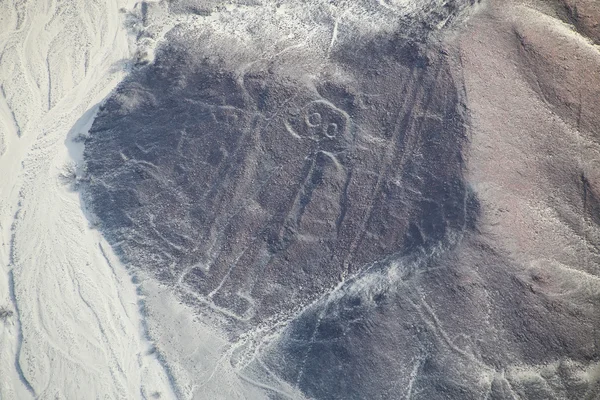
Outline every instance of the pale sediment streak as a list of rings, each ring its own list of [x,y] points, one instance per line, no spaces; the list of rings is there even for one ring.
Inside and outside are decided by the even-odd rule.
[[[53,398],[140,398],[160,394],[164,399],[173,396],[168,377],[154,354],[144,334],[135,288],[125,270],[101,251],[102,237],[90,228],[77,194],[69,184],[70,175],[63,170],[81,150],[74,143],[66,147],[68,134],[75,135],[88,129],[95,114],[92,110],[124,76],[124,69],[114,67],[130,56],[129,38],[124,28],[120,7],[130,7],[126,0],[83,0],[64,2],[54,0],[0,1],[0,242],[0,306],[12,311],[12,315],[0,323],[0,399]]]

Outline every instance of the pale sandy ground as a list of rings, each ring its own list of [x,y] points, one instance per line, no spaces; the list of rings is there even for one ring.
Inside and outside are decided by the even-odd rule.
[[[73,145],[70,154],[66,142],[68,134],[83,131],[91,124],[96,104],[106,96],[125,75],[124,60],[130,57],[131,40],[124,28],[121,7],[132,7],[126,0],[81,0],[77,1],[32,0],[0,2],[0,271],[0,304],[15,313],[0,325],[0,399],[50,398],[73,399],[111,398],[132,399],[160,394],[164,398],[174,397],[168,375],[145,338],[140,315],[136,290],[125,270],[117,264],[99,233],[91,229],[81,207],[78,195],[60,174],[80,149]]]

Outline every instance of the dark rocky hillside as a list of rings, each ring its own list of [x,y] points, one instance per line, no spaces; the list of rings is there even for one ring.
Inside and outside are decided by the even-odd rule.
[[[425,1],[408,2],[237,3],[232,9],[218,2],[173,1],[170,12],[203,15],[204,24],[179,26],[170,31],[152,63],[137,69],[104,104],[84,144],[87,179],[82,192],[102,231],[131,270],[146,270],[195,308],[200,318],[225,331],[232,346],[229,362],[249,386],[259,387],[269,398],[287,398],[291,387],[314,399],[594,399],[600,395],[597,377],[599,312],[598,243],[598,104],[590,105],[600,85],[598,49],[580,35],[596,31],[590,20],[594,6],[548,1],[532,5]],[[568,63],[554,52],[574,56],[592,70]]]

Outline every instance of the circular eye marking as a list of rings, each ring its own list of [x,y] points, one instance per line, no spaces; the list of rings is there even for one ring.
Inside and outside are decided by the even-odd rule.
[[[337,139],[347,138],[348,133],[348,126],[351,121],[349,115],[343,110],[337,107],[327,100],[321,99],[308,102],[302,109],[290,113],[284,124],[287,131],[296,138],[310,138],[316,141],[324,140],[328,143],[332,141],[337,143]],[[329,146],[332,144],[323,144]]]
[[[329,138],[333,138],[337,136],[338,132],[338,125],[335,123],[329,123],[326,128],[324,134],[325,132],[325,136]]]
[[[306,120],[307,125],[311,127],[317,127],[321,125],[322,121],[322,117],[320,113],[319,112],[315,112],[308,115],[308,116]]]

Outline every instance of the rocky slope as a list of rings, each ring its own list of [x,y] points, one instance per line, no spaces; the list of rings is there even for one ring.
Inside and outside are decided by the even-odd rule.
[[[586,1],[486,2],[426,1],[233,3],[181,1],[144,7],[149,16],[161,6],[169,13],[197,16],[170,31],[152,62],[134,72],[104,104],[85,142],[86,181],[83,194],[102,232],[135,273],[150,274],[193,309],[227,343],[222,355],[240,383],[236,396],[279,398],[303,396],[324,399],[500,399],[595,398],[600,395],[598,380],[599,206],[598,91],[600,87],[597,23],[600,17],[595,3]]]

